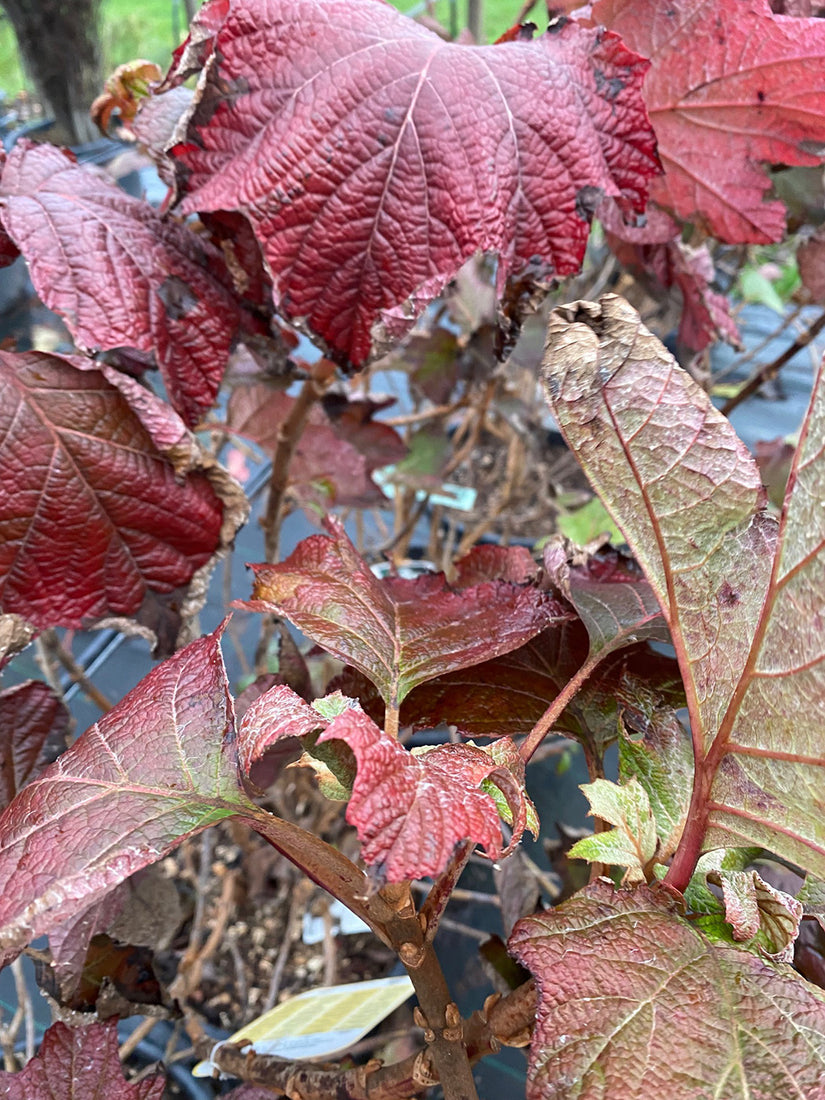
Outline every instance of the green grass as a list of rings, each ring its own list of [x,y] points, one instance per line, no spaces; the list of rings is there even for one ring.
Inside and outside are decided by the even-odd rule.
[[[104,73],[107,74],[118,65],[136,58],[144,58],[155,61],[165,70],[170,61],[172,52],[179,43],[173,35],[173,14],[177,6],[179,31],[182,37],[187,26],[183,2],[175,5],[172,0],[143,0],[138,9],[132,0],[103,0],[101,16],[101,45]],[[0,23],[0,88],[12,97],[22,89],[32,92],[32,87],[22,70],[18,56],[14,32],[5,17]]]
[[[132,0],[102,0],[101,42],[105,74],[124,62],[140,57],[155,61],[165,69],[178,42],[173,35],[173,13],[176,6],[172,0],[143,0],[138,9]],[[0,22],[0,88],[12,97],[23,89],[33,91],[20,66],[14,33],[8,21],[4,17]],[[520,0],[483,0],[485,32],[489,40],[494,40],[512,24],[521,6]],[[449,0],[436,0],[434,7],[435,15],[445,26],[449,25]],[[466,24],[466,0],[458,0],[458,26]],[[185,26],[185,8],[181,1],[176,5],[181,32]],[[412,7],[410,0],[398,0],[397,6],[406,12]]]

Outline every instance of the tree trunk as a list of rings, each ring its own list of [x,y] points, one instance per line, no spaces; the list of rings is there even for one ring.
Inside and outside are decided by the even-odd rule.
[[[46,114],[54,118],[59,130],[58,139],[73,144],[88,141],[99,135],[88,114],[89,106],[102,89],[102,79],[98,32],[99,0],[0,0],[15,31],[23,65],[41,100]]]

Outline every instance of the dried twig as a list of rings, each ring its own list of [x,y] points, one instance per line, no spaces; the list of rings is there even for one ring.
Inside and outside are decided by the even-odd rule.
[[[90,680],[83,669],[63,646],[54,628],[43,631],[40,637],[42,644],[51,657],[61,664],[73,682],[77,684],[90,701],[104,713],[108,713],[114,705]]]
[[[303,913],[313,888],[312,884],[306,878],[300,880],[294,888],[287,920],[277,958],[274,966],[266,996],[262,1008],[262,1012],[266,1012],[275,1005],[281,985],[283,975],[293,943],[297,939]]]
[[[825,311],[823,311],[811,325],[780,355],[771,362],[760,367],[734,396],[723,405],[721,411],[726,417],[745,400],[758,391],[766,382],[775,378],[781,368],[802,349],[808,346],[825,327]]]
[[[128,1060],[139,1044],[145,1039],[157,1024],[157,1020],[153,1018],[144,1018],[135,1028],[124,1042],[120,1045],[118,1053],[121,1062],[124,1063]]]

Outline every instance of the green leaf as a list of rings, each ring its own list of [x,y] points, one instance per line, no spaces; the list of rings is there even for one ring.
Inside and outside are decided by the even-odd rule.
[[[656,826],[646,791],[634,777],[621,786],[605,779],[597,779],[589,784],[579,786],[591,804],[590,814],[612,824],[616,828],[580,839],[568,852],[570,857],[626,868],[625,883],[644,882],[647,865],[656,853],[657,845]]]
[[[756,267],[747,266],[741,271],[738,281],[738,293],[744,301],[761,304],[781,315],[785,307],[782,298],[775,288],[773,283]]]
[[[587,503],[576,511],[558,516],[557,525],[560,532],[579,546],[584,546],[606,534],[612,544],[617,545],[624,543],[624,536],[598,497],[594,497]]]
[[[633,711],[627,706],[622,710],[623,734],[618,741],[620,782],[625,783],[635,778],[646,791],[655,820],[660,845],[659,858],[664,861],[671,857],[680,840],[689,809],[690,791],[694,764],[692,741],[671,706],[662,702],[659,693],[647,691],[640,685],[636,690],[637,707]],[[634,727],[643,731],[638,740],[630,733]]]

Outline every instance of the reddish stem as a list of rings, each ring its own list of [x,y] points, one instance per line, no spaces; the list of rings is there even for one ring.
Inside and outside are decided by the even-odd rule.
[[[528,735],[520,747],[520,754],[526,765],[546,735],[550,731],[590,674],[605,655],[603,651],[596,654],[591,654],[580,668],[550,705]]]

